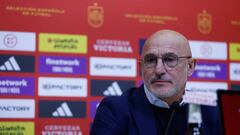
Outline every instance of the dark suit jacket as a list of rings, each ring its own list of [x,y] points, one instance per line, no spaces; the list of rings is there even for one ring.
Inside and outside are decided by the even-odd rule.
[[[157,135],[157,128],[155,122],[155,118],[152,111],[150,103],[147,98],[143,89],[143,85],[139,88],[133,88],[125,92],[122,96],[116,97],[110,97],[104,98],[98,108],[90,133],[92,135]],[[219,135],[221,130],[218,112],[216,107],[201,106],[203,123],[202,124],[206,135]],[[179,127],[177,128],[182,128],[183,123],[179,123]],[[172,130],[174,129],[169,129]]]

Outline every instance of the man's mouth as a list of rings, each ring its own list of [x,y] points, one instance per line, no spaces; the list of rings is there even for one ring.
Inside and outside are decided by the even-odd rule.
[[[155,80],[150,82],[152,83],[150,84],[156,83],[160,84],[173,83],[169,80]]]

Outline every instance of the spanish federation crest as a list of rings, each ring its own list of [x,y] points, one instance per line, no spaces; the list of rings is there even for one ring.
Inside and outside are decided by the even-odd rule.
[[[98,6],[97,2],[96,4],[95,2],[93,6],[89,6],[88,9],[88,24],[93,27],[96,28],[97,28],[103,25],[104,19],[104,11],[103,7]]]
[[[209,34],[212,30],[212,17],[209,13],[208,14],[206,10],[204,10],[200,13],[199,13],[197,17],[198,29],[202,34]]]

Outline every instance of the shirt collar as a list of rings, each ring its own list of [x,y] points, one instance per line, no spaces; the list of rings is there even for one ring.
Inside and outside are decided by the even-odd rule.
[[[144,90],[148,100],[151,104],[159,107],[166,108],[170,108],[170,106],[164,101],[159,98],[155,95],[149,90],[148,89],[144,83]],[[184,104],[183,100],[182,100],[179,105],[182,106]]]
[[[164,101],[156,97],[155,95],[150,92],[151,91],[147,89],[146,85],[144,85],[144,90],[148,100],[151,104],[159,107],[166,108],[170,108],[168,104]]]

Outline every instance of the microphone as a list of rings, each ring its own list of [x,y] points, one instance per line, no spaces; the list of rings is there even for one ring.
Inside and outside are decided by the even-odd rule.
[[[170,109],[172,109],[172,112],[169,119],[167,126],[165,130],[164,135],[168,135],[169,129],[170,129],[174,114],[175,114],[175,110],[180,107],[180,103],[176,101],[171,104],[173,105],[170,105]]]
[[[189,104],[188,120],[188,124],[187,129],[185,134],[188,135],[202,135],[206,134],[204,132],[204,130],[201,124],[202,122],[201,108],[200,105],[196,104]]]

